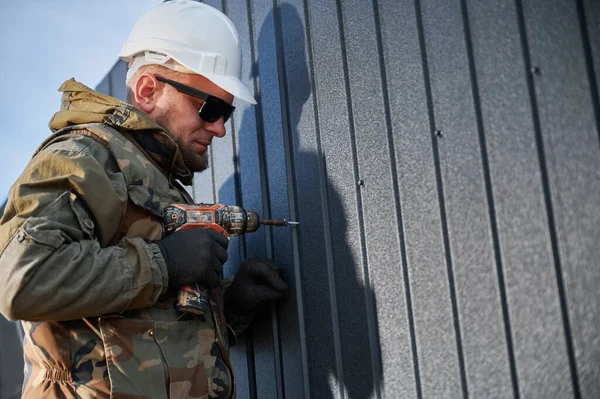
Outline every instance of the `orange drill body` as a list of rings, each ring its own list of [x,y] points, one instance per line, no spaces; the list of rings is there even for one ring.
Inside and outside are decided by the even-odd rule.
[[[231,206],[220,204],[172,204],[164,208],[163,215],[163,220],[165,229],[168,233],[193,228],[207,228],[221,233],[229,237],[255,231],[261,226],[257,212],[247,211],[238,206]]]

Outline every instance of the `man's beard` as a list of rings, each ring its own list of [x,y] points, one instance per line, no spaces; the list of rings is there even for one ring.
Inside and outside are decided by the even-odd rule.
[[[203,171],[208,168],[209,160],[209,156],[208,151],[202,154],[198,154],[191,149],[185,147],[184,143],[178,143],[180,152],[182,156],[184,163],[189,170],[193,172],[199,172]]]
[[[200,172],[208,168],[209,160],[208,151],[202,154],[197,153],[180,140],[174,137],[172,133],[170,134],[177,142],[182,159],[186,167],[192,172]],[[170,132],[172,132],[170,120],[168,114],[166,113],[157,116],[155,120],[156,122]]]

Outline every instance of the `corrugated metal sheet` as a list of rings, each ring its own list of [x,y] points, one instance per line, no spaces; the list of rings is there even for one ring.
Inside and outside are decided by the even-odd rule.
[[[21,390],[23,367],[23,355],[21,347],[23,333],[19,323],[9,321],[0,314],[0,398],[13,399],[21,396]],[[2,200],[0,207],[0,218],[2,217],[6,204],[6,200]]]
[[[594,0],[427,1],[361,0],[227,0],[205,1],[230,15],[243,39],[243,79],[254,91],[259,103],[254,107],[240,105],[228,127],[228,135],[211,146],[212,168],[196,177],[192,191],[198,201],[238,204],[269,217],[284,217],[302,222],[299,228],[265,228],[231,242],[228,273],[233,273],[241,258],[254,254],[278,260],[291,287],[291,295],[260,318],[232,352],[240,398],[497,397],[600,397],[600,109],[598,90],[600,67],[600,3]],[[123,99],[124,65],[119,63],[98,88]]]

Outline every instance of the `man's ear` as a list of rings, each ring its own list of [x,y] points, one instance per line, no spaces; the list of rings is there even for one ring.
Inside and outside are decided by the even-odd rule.
[[[158,82],[153,75],[144,73],[138,78],[133,90],[134,98],[138,108],[147,114],[151,113],[155,108],[157,99],[159,95]]]

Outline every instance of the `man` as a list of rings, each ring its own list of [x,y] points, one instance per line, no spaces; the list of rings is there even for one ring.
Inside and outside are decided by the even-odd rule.
[[[234,379],[227,353],[230,339],[245,329],[260,306],[285,294],[287,286],[279,277],[274,262],[258,258],[245,259],[230,286],[225,287],[221,280],[222,266],[227,258],[227,238],[208,229],[185,230],[164,236],[161,223],[162,209],[170,203],[188,203],[193,201],[179,183],[190,184],[194,173],[207,167],[207,150],[212,141],[225,135],[224,123],[234,110],[231,104],[234,98],[254,103],[252,96],[239,80],[241,57],[237,32],[231,21],[216,9],[195,1],[170,1],[153,8],[136,23],[120,56],[130,63],[127,78],[129,105],[95,92],[72,79],[58,89],[64,92],[61,109],[49,123],[54,133],[42,144],[11,190],[0,228],[0,309],[7,318],[23,320],[25,367],[24,398],[226,398],[235,396]],[[174,307],[179,287],[196,284],[209,288],[209,306],[203,316],[180,312]]]

